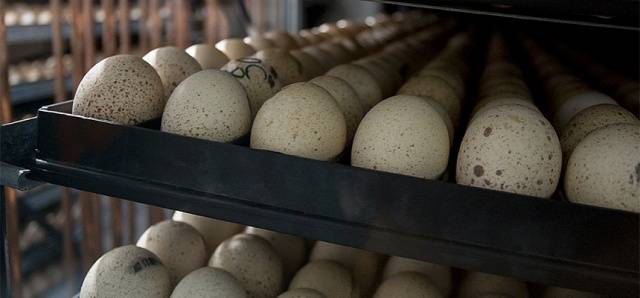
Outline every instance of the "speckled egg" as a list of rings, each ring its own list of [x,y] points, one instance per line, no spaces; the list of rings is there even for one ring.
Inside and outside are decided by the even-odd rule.
[[[78,115],[105,120],[127,125],[134,125],[161,116],[163,111],[166,100],[164,96],[164,91],[161,79],[153,68],[141,58],[131,55],[117,55],[104,59],[92,67],[82,79],[77,89],[73,103],[72,113]]]
[[[192,272],[186,276],[180,281],[171,294],[171,298],[207,298],[214,297],[237,298],[247,298],[247,292],[242,286],[240,282],[229,273],[219,268],[203,267]]]
[[[329,70],[326,75],[337,77],[347,82],[357,93],[365,112],[370,110],[374,106],[383,99],[382,92],[374,77],[362,66],[351,64],[341,64]]]
[[[317,241],[312,250],[309,258],[310,262],[318,260],[326,260],[333,261],[341,265],[350,270],[360,288],[360,292],[365,296],[369,296],[373,291],[374,284],[377,278],[380,259],[379,255],[368,251],[350,247],[321,241]]]
[[[441,298],[445,297],[427,276],[416,272],[403,272],[387,279],[380,285],[373,296],[373,298],[404,297],[418,297]]]
[[[640,125],[627,123],[610,125],[591,132],[575,147],[567,163],[564,182],[564,190],[569,200],[573,202],[640,213]]]
[[[577,113],[560,132],[559,134],[564,156],[568,157],[578,143],[591,132],[608,125],[622,123],[638,123],[638,119],[631,113],[625,109],[617,105],[607,104],[602,104],[589,107]]]
[[[336,298],[355,298],[360,297],[359,288],[356,282],[347,268],[333,261],[320,260],[308,263],[296,273],[289,286],[289,290],[300,288],[307,288],[314,289],[322,293],[327,297]]]
[[[225,241],[217,248],[209,261],[209,266],[223,269],[233,275],[241,283],[248,293],[248,297],[265,298],[271,298],[277,296],[281,291],[283,276],[283,267],[281,258],[269,243],[264,239],[258,236],[245,234],[239,234]]]
[[[464,277],[459,286],[458,291],[458,297],[463,298],[474,298],[490,294],[502,294],[508,297],[529,298],[529,293],[526,284],[513,278],[484,273],[478,272],[470,272]]]
[[[163,47],[152,50],[142,58],[151,65],[156,71],[160,77],[163,85],[165,98],[169,98],[174,89],[184,80],[188,77],[202,69],[199,63],[192,57],[183,50],[175,47]]]
[[[258,58],[251,57],[248,57],[237,60],[233,60],[220,69],[227,72],[237,79],[240,84],[244,87],[249,101],[251,112],[251,118],[253,119],[262,105],[282,88],[282,84],[275,69]]]
[[[145,248],[157,255],[162,262],[167,268],[170,274],[172,287],[174,286],[185,276],[189,273],[206,265],[207,251],[202,235],[193,227],[186,223],[169,220],[166,220],[151,226],[141,235],[136,244],[139,247]]]
[[[284,50],[289,50],[294,49],[298,47],[296,40],[288,33],[283,31],[269,31],[264,34],[264,38],[269,40],[278,48]]]
[[[243,42],[243,40],[239,38],[230,38],[219,41],[214,47],[221,51],[231,60],[236,60],[253,55],[257,51],[253,47]]]
[[[345,118],[337,103],[329,93],[317,85],[309,83],[297,83],[286,87],[266,102],[255,117],[251,133],[251,148],[270,150],[297,156],[320,160],[331,160],[337,158],[345,148],[347,133]]]
[[[244,42],[252,47],[257,51],[276,47],[276,46],[273,42],[261,35],[251,35],[253,36],[246,37],[243,39],[243,43]]]
[[[381,89],[383,98],[386,98],[393,95],[397,88],[394,84],[394,82],[387,71],[376,64],[372,63],[367,60],[360,60],[353,62],[353,64],[361,66],[367,70],[374,78],[376,82]]]
[[[496,106],[509,105],[519,105],[524,106],[536,111],[540,110],[530,101],[524,100],[519,97],[509,96],[501,96],[499,97],[490,97],[484,98],[478,102],[476,104],[471,114],[472,116],[470,122],[474,120],[476,115],[481,114],[485,111],[492,108]]]
[[[446,110],[442,104],[430,98],[422,97],[420,97],[432,106],[438,113],[441,117],[445,124],[446,125],[450,141],[450,144],[453,144],[454,139],[455,135],[455,130],[452,122]]]
[[[326,298],[328,297],[318,291],[313,289],[304,288],[300,288],[298,289],[293,289],[281,294],[276,298]]]
[[[445,81],[450,85],[451,85],[456,94],[459,98],[463,98],[465,94],[465,85],[463,76],[459,72],[443,69],[425,68],[419,72],[418,76],[434,76],[439,77]]]
[[[311,43],[306,39],[295,33],[290,34],[290,35],[295,41],[297,45],[297,47],[295,48],[300,48],[311,45]]]
[[[331,41],[329,42],[325,42],[317,45],[322,49],[331,54],[335,61],[339,63],[347,63],[353,59],[353,56],[340,44],[336,42]]]
[[[584,92],[566,99],[555,112],[554,120],[554,124],[559,130],[563,129],[573,116],[582,110],[591,106],[601,104],[612,104],[617,105],[617,102],[607,95],[597,92]]]
[[[174,91],[168,101],[163,114],[161,127],[162,131],[203,139],[221,142],[231,142],[247,134],[251,126],[251,112],[247,95],[242,85],[227,72],[210,69],[201,71],[191,76],[181,83]]]
[[[307,46],[300,50],[314,57],[323,66],[325,71],[338,64],[337,60],[327,51],[317,46]]]
[[[430,98],[440,103],[444,106],[448,113],[455,128],[457,128],[460,122],[461,106],[461,99],[456,94],[456,90],[444,80],[439,77],[428,75],[425,76],[415,77],[406,82],[399,90],[397,94],[412,95]]]
[[[282,259],[284,276],[285,280],[290,280],[298,269],[305,263],[307,252],[306,242],[304,238],[292,235],[272,231],[253,227],[247,227],[245,233],[259,236],[268,241]]]
[[[298,82],[306,81],[307,79],[304,74],[303,65],[286,51],[279,49],[268,49],[257,52],[254,57],[261,60],[265,63],[272,66],[276,71],[283,86],[285,86]]]
[[[303,51],[299,50],[294,50],[289,52],[302,66],[304,72],[304,76],[309,79],[313,78],[320,75],[326,71],[325,67],[321,65],[319,61],[311,55]]]
[[[445,123],[435,108],[420,97],[404,95],[399,95],[390,98],[378,104],[366,114],[358,128],[353,141],[351,160],[353,166],[407,175],[427,179],[434,179],[440,176],[446,169],[448,161],[450,145],[449,133]]]
[[[234,223],[215,219],[179,211],[176,211],[172,218],[174,221],[185,222],[193,227],[203,236],[207,249],[207,255],[210,255],[221,242],[242,231],[243,227],[244,226]]]
[[[547,287],[542,291],[541,298],[604,298],[604,296],[598,294],[569,289],[557,287]]]
[[[209,44],[197,44],[189,47],[185,50],[188,54],[198,61],[202,69],[218,69],[230,61],[227,56],[213,45]]]
[[[388,278],[403,272],[414,272],[421,273],[428,277],[444,296],[448,297],[451,291],[452,285],[452,272],[450,267],[445,266],[402,257],[392,256],[387,262],[384,269],[383,274],[384,279]]]
[[[309,82],[319,86],[329,93],[336,101],[344,115],[347,127],[347,137],[348,143],[350,143],[360,122],[364,116],[364,111],[356,91],[346,82],[340,78],[329,76],[319,76],[309,81]]]
[[[170,280],[169,272],[156,255],[146,249],[130,245],[115,248],[106,253],[93,264],[85,277],[80,290],[80,298],[104,297],[108,298],[131,297],[151,298],[160,297],[167,297],[171,294],[172,286]]]
[[[457,161],[456,180],[458,184],[473,186],[545,198],[551,197],[559,181],[562,162],[561,149],[557,135],[549,122],[537,111],[521,105],[503,105],[490,108],[477,116],[468,127],[462,141]]]

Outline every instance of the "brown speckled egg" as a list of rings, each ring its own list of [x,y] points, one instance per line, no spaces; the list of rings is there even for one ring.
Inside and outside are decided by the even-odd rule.
[[[349,145],[352,140],[356,130],[360,122],[364,116],[364,111],[356,91],[346,82],[340,78],[329,76],[319,76],[309,81],[309,82],[319,86],[329,93],[334,98],[338,104],[345,117],[347,128],[347,138]]]
[[[360,297],[359,289],[357,284],[348,269],[337,263],[332,261],[320,260],[308,263],[296,273],[289,286],[289,290],[300,288],[307,288],[314,289],[324,294],[325,296],[333,298],[355,298]]]
[[[461,99],[458,97],[454,88],[441,78],[431,75],[427,75],[425,76],[415,77],[406,82],[399,90],[398,94],[412,95],[430,98],[440,103],[444,106],[448,113],[455,128],[457,128],[460,122],[461,104]]]
[[[562,163],[561,151],[558,137],[549,122],[537,111],[521,105],[504,105],[491,108],[476,116],[468,127],[462,141],[457,161],[456,180],[458,184],[473,186],[544,198],[549,198],[555,190],[559,180]]]
[[[640,213],[640,124],[614,124],[596,130],[587,135],[574,149],[567,163],[564,184],[565,193],[570,201],[580,203]]]
[[[207,251],[202,235],[194,228],[186,223],[167,220],[151,226],[141,235],[136,244],[139,247],[145,248],[157,255],[169,271],[171,279],[172,286],[174,286],[185,276],[189,273],[206,265]]]
[[[319,61],[311,55],[303,51],[299,50],[294,50],[289,52],[302,66],[304,72],[304,76],[309,79],[311,79],[320,75],[326,71],[325,67],[321,65]]]
[[[452,285],[452,272],[450,267],[402,257],[394,256],[390,257],[385,266],[383,274],[383,278],[385,279],[403,272],[416,272],[421,273],[428,277],[446,298],[448,297],[451,291]]]
[[[594,293],[585,292],[576,290],[557,287],[547,287],[542,291],[541,298],[604,298],[605,296]]]
[[[607,95],[597,92],[589,91],[591,92],[584,92],[571,97],[565,100],[555,112],[554,121],[555,126],[560,130],[562,130],[574,115],[584,109],[597,104],[612,104],[617,105],[617,102]]]
[[[308,46],[300,50],[312,56],[319,62],[320,62],[323,67],[324,71],[325,71],[338,64],[337,60],[329,53],[325,50],[317,46]]]
[[[246,93],[242,85],[229,74],[223,71],[210,69],[201,71],[191,76],[184,81],[175,89],[167,103],[163,114],[161,127],[163,131],[203,139],[221,142],[231,142],[245,135],[249,132],[251,124],[251,113]]]
[[[485,110],[490,109],[496,106],[507,105],[521,105],[530,108],[534,110],[539,111],[537,107],[531,101],[524,100],[519,97],[505,96],[499,97],[492,97],[484,98],[478,102],[476,104],[471,114],[472,116],[470,122],[474,120],[477,114],[482,114]]]
[[[244,40],[237,38],[230,38],[219,41],[215,46],[215,47],[224,53],[231,60],[236,60],[253,55],[257,51],[252,47],[242,41]]]
[[[617,105],[607,104],[601,104],[586,108],[576,114],[561,131],[559,135],[564,157],[568,157],[575,147],[586,135],[595,130],[612,124],[623,123],[638,123],[638,119],[631,113],[625,109]]]
[[[220,69],[228,72],[237,79],[240,84],[244,87],[250,104],[252,120],[266,100],[270,98],[282,88],[282,84],[275,69],[258,58],[251,57],[247,57],[237,60],[233,60]]]
[[[134,125],[161,116],[166,101],[162,81],[154,69],[146,62],[140,58],[132,55],[117,55],[104,59],[92,67],[82,79],[78,87],[73,103],[72,113],[88,117],[111,121],[121,124]]]
[[[286,86],[298,82],[306,81],[307,79],[304,74],[303,65],[291,55],[288,51],[279,49],[268,49],[257,52],[254,57],[260,59],[265,63],[272,66],[276,71],[283,86]]]
[[[283,31],[269,31],[264,34],[264,38],[270,40],[275,46],[277,48],[284,50],[289,50],[294,49],[298,47],[296,40],[288,33]]]
[[[332,160],[339,156],[345,147],[347,134],[345,118],[337,103],[329,93],[317,85],[309,83],[297,83],[286,87],[266,102],[255,117],[251,133],[251,148],[270,150],[297,156],[320,160]]]
[[[321,241],[317,241],[313,248],[309,258],[310,262],[318,260],[327,260],[336,262],[350,270],[360,288],[360,292],[365,296],[369,296],[373,291],[374,284],[378,275],[378,269],[380,261],[379,255],[368,251]]]
[[[307,254],[306,239],[296,236],[272,231],[253,227],[247,227],[244,233],[260,236],[269,242],[281,258],[283,262],[283,271],[285,280],[292,278],[295,273],[305,262]]]
[[[203,69],[218,69],[230,61],[227,56],[213,45],[209,44],[197,44],[189,47],[185,50],[188,54],[197,60]]]
[[[163,47],[152,50],[142,58],[153,67],[161,78],[164,90],[165,97],[169,98],[174,89],[184,80],[188,77],[202,69],[199,63],[192,57],[187,54],[184,50],[174,47]]]
[[[458,297],[463,298],[474,298],[489,294],[498,294],[505,295],[509,297],[528,298],[529,296],[527,285],[522,282],[509,277],[501,276],[478,272],[469,272],[463,279],[459,286],[459,292]]]
[[[300,288],[298,289],[293,289],[281,294],[276,298],[326,298],[328,297],[318,291],[313,289],[304,288]]]
[[[416,272],[404,272],[391,277],[385,280],[378,288],[372,298],[403,297],[418,297],[441,298],[445,297],[427,276]]]
[[[252,35],[254,36],[245,37],[243,40],[245,43],[251,46],[257,51],[276,47],[276,46],[273,42],[261,35]]]
[[[209,266],[223,269],[233,275],[241,283],[248,293],[248,297],[263,298],[269,298],[277,296],[281,291],[283,276],[283,267],[281,258],[269,243],[264,239],[258,236],[245,234],[239,234],[225,241],[217,248],[209,261]]]
[[[435,108],[420,97],[404,95],[399,95],[390,98],[378,104],[366,114],[358,128],[353,141],[351,160],[353,166],[412,176],[427,179],[434,179],[440,176],[446,169],[450,147],[450,140],[448,130],[445,123]]]
[[[179,211],[176,211],[172,218],[175,221],[184,222],[192,226],[203,236],[207,249],[208,255],[210,255],[221,242],[242,231],[243,227],[244,226],[234,223],[215,219]]]
[[[364,67],[352,64],[341,64],[329,70],[326,75],[337,77],[347,82],[357,93],[365,112],[370,110],[374,106],[383,99],[382,91],[375,79],[373,75],[368,72]]]
[[[432,106],[438,113],[441,117],[445,124],[446,125],[450,141],[450,144],[454,144],[453,143],[455,135],[455,130],[450,118],[446,110],[442,104],[430,98],[422,97],[420,97]]]
[[[171,298],[203,298],[214,297],[237,298],[247,298],[247,292],[242,286],[240,282],[229,273],[219,268],[203,267],[192,272],[186,276],[180,281],[171,294]]]
[[[139,297],[143,298],[147,297],[151,298],[156,297],[169,297],[172,287],[170,280],[169,272],[156,255],[146,249],[130,245],[115,248],[106,253],[93,264],[85,277],[80,290],[80,298],[107,297]]]
[[[360,60],[353,62],[353,64],[361,66],[367,70],[374,78],[376,82],[381,89],[383,98],[386,98],[393,95],[397,88],[394,84],[393,80],[385,69],[376,64],[372,63],[367,60]]]

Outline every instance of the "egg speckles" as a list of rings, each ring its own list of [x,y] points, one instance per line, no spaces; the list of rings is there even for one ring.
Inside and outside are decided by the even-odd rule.
[[[238,80],[239,83],[244,87],[248,97],[250,105],[252,120],[266,100],[270,98],[281,89],[282,85],[277,72],[272,66],[265,63],[261,59],[250,57],[232,61],[225,65],[221,69],[229,73]]]
[[[640,213],[640,125],[636,124],[616,124],[607,126],[594,131],[587,135],[574,149],[567,163],[564,185],[565,193],[570,201],[580,203],[635,212]]]
[[[460,184],[492,189],[545,198],[549,198],[555,190],[559,180],[561,165],[561,152],[558,137],[548,121],[537,111],[521,105],[505,105],[491,108],[478,115],[469,126],[462,141],[457,162],[456,181]]]
[[[328,71],[326,75],[337,77],[344,80],[355,90],[365,111],[369,110],[375,105],[383,99],[382,90],[373,76],[364,68],[362,66],[350,64],[343,64],[335,67]]]
[[[283,261],[283,270],[284,276],[288,281],[305,262],[307,253],[306,243],[305,239],[297,236],[291,235],[253,227],[247,227],[245,233],[259,236],[268,241],[279,255]]]
[[[188,213],[176,211],[172,218],[175,221],[184,222],[192,226],[203,236],[207,249],[208,255],[213,252],[218,245],[223,241],[236,234],[242,231],[243,227],[244,226],[234,223]]]
[[[165,98],[168,98],[176,87],[185,79],[191,75],[201,70],[201,66],[194,58],[190,56],[184,51],[175,47],[163,47],[152,50],[142,58],[153,67],[161,78],[164,89]]]
[[[264,149],[319,160],[330,160],[336,158],[344,149],[346,142],[346,124],[343,114],[335,100],[322,88],[310,83],[297,83],[284,88],[265,103],[256,116],[251,133],[251,148]]]
[[[237,279],[227,272],[221,269],[209,267],[203,267],[192,272],[183,278],[178,284],[172,293],[170,298],[203,298],[214,297],[237,298],[247,298],[246,290],[244,289]]]
[[[131,55],[117,55],[105,59],[93,66],[82,79],[78,87],[73,103],[72,113],[88,117],[111,121],[121,124],[132,125],[161,116],[166,101],[161,79],[152,67],[141,58]]]
[[[171,292],[172,286],[170,282],[169,272],[156,255],[146,249],[130,245],[116,248],[106,253],[95,262],[89,270],[82,284],[80,292],[80,298],[106,297],[139,297],[143,298],[168,297]]]
[[[354,89],[346,82],[340,78],[329,76],[319,76],[308,82],[319,86],[328,92],[335,99],[343,113],[344,114],[347,126],[347,137],[349,142],[351,141],[360,122],[364,116],[364,111],[362,107],[358,96]]]
[[[455,128],[458,126],[460,120],[461,106],[460,98],[457,97],[454,87],[450,85],[443,79],[439,77],[431,75],[425,75],[427,76],[416,77],[408,81],[402,86],[398,92],[398,94],[402,94],[418,96],[430,98],[440,103],[447,111]]]
[[[218,69],[228,62],[229,60],[227,56],[212,45],[208,44],[197,44],[191,46],[185,50],[189,55],[196,59],[203,69]]]
[[[251,125],[251,116],[248,99],[244,89],[232,76],[225,72],[217,70],[204,70],[189,77],[176,88],[166,105],[162,120],[162,131],[198,138],[221,142],[229,142],[237,139],[248,133]]]
[[[283,86],[286,86],[293,83],[305,81],[307,79],[304,75],[303,65],[286,51],[279,49],[266,49],[256,53],[254,57],[261,60],[265,63],[272,66],[277,72]]]
[[[209,261],[209,266],[223,269],[233,275],[241,283],[248,293],[248,297],[257,298],[269,298],[274,297],[280,293],[283,275],[282,262],[280,258],[276,252],[267,241],[260,237],[246,234],[239,234],[225,241],[217,248]]]
[[[365,115],[354,137],[351,159],[353,166],[401,174],[428,179],[434,179],[438,177],[445,171],[449,155],[450,143],[448,130],[445,123],[437,111],[428,103],[418,96],[399,95],[390,98],[378,104]]]

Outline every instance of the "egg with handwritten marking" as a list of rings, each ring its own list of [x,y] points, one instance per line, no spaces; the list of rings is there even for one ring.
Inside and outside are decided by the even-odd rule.
[[[258,111],[267,99],[271,98],[275,94],[281,89],[282,85],[277,72],[272,66],[267,64],[260,59],[252,57],[248,57],[230,61],[220,69],[229,73],[238,80],[238,81],[245,89],[250,104],[252,120]]]

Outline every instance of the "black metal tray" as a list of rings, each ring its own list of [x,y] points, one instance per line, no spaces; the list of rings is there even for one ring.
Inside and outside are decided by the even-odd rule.
[[[153,128],[153,123],[144,127],[125,126],[69,114],[70,102],[42,108],[36,119],[2,126],[2,150],[11,154],[2,154],[2,161],[30,169],[29,178],[88,191],[297,235],[366,249],[386,254],[414,258],[470,270],[506,275],[534,282],[623,296],[638,297],[639,214],[524,196],[357,168],[346,165],[312,160],[230,144],[223,144],[165,133]]]

